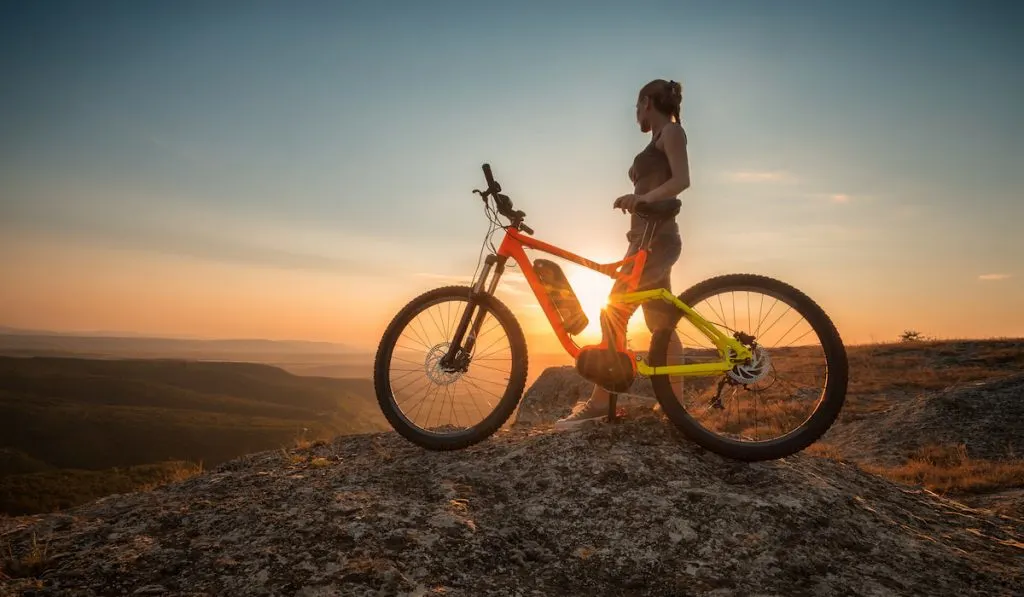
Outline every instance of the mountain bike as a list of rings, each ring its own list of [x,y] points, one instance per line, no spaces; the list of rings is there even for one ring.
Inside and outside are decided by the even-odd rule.
[[[510,308],[494,295],[505,268],[518,266],[551,328],[582,377],[610,391],[609,421],[615,419],[615,399],[641,377],[648,377],[663,414],[690,440],[724,457],[748,461],[778,459],[803,450],[828,430],[840,412],[847,392],[848,366],[845,345],[828,315],[806,294],[779,280],[755,274],[728,274],[705,279],[676,296],[666,289],[636,290],[658,225],[674,217],[681,209],[680,199],[640,204],[634,210],[647,224],[637,252],[613,263],[599,263],[540,240],[494,178],[489,164],[482,164],[487,189],[472,191],[481,197],[490,224],[471,284],[436,288],[414,298],[396,314],[384,332],[374,359],[374,383],[379,406],[392,427],[408,440],[428,450],[462,450],[489,437],[505,424],[523,396],[529,363],[523,328]],[[623,291],[612,292],[600,314],[601,342],[580,346],[575,339],[589,324],[571,284],[556,261],[528,258],[526,248],[542,252],[611,277]],[[609,323],[612,308],[628,306],[634,310],[650,300],[671,304],[669,322],[653,329],[648,352],[637,352],[630,347],[628,327],[618,331]],[[801,317],[799,322],[779,324],[788,313]],[[500,229],[505,233],[497,248],[491,238]],[[751,400],[742,413],[740,403]]]

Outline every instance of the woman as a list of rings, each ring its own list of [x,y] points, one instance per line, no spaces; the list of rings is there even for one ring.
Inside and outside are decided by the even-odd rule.
[[[682,91],[679,82],[657,79],[647,84],[640,90],[636,107],[636,119],[642,133],[651,133],[651,142],[635,157],[628,173],[635,190],[614,200],[613,207],[632,214],[628,238],[627,258],[638,250],[648,221],[634,214],[638,204],[674,198],[690,185],[686,135],[680,121]],[[637,290],[664,288],[671,290],[670,273],[681,252],[681,239],[677,222],[673,219],[658,224]],[[565,418],[556,422],[555,428],[567,428],[608,415],[609,393],[596,385],[590,398]],[[649,301],[642,304],[646,324],[651,331],[669,325],[672,306],[662,301]],[[632,305],[608,306],[612,330],[621,335],[636,306]],[[674,336],[671,350],[682,350]],[[617,283],[611,293],[624,291]]]

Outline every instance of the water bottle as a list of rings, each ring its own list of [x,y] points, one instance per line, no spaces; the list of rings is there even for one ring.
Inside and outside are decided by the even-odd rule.
[[[585,329],[589,321],[576,295],[559,265],[552,261],[545,259],[536,259],[533,264],[536,273],[559,314],[562,323],[567,332],[572,335],[577,335]]]

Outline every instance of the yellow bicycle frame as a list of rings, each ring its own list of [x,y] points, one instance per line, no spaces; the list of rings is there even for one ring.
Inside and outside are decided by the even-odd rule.
[[[503,259],[512,258],[517,262],[556,335],[565,349],[574,359],[578,357],[581,349],[565,329],[554,305],[536,274],[532,262],[525,253],[524,248],[529,248],[555,255],[618,280],[625,280],[626,288],[634,291],[610,295],[609,304],[638,304],[653,300],[663,300],[673,305],[705,336],[714,343],[721,357],[720,361],[713,362],[652,367],[645,360],[637,358],[635,352],[625,347],[625,337],[620,339],[622,343],[617,349],[628,354],[636,366],[636,372],[644,376],[663,375],[686,376],[702,376],[722,374],[753,357],[751,351],[736,339],[726,335],[666,289],[635,291],[645,263],[648,250],[642,248],[632,256],[614,263],[600,264],[561,248],[530,237],[511,226],[507,230],[497,254]],[[619,267],[631,263],[634,267],[631,273],[623,273]],[[491,292],[498,278],[492,281]],[[483,278],[479,283],[483,288]]]
[[[662,300],[671,304],[683,312],[683,316],[699,331],[713,342],[723,359],[716,362],[651,367],[644,359],[637,362],[637,373],[644,376],[663,375],[686,376],[701,376],[722,374],[732,369],[738,364],[753,357],[750,350],[736,339],[725,335],[716,327],[665,288],[611,295],[608,303],[639,304],[652,300]]]

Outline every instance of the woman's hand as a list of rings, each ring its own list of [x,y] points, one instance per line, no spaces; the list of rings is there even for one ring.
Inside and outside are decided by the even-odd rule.
[[[617,198],[613,204],[613,208],[621,209],[624,213],[628,212],[632,213],[638,204],[647,201],[643,196],[639,196],[635,194],[627,194]]]

